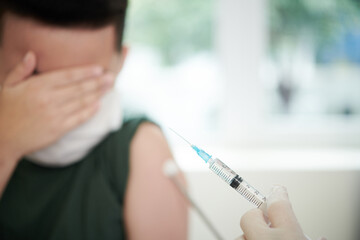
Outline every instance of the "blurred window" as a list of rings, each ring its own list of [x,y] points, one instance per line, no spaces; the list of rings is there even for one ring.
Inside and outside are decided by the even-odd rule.
[[[269,32],[269,44],[268,59],[264,67],[266,73],[264,79],[268,101],[268,111],[272,114],[305,115],[320,116],[345,116],[350,117],[360,115],[360,2],[356,0],[320,0],[316,1],[310,0],[268,0]]]
[[[236,146],[248,145],[261,146],[360,146],[360,4],[358,0],[211,0],[207,1],[199,0],[130,0],[130,8],[127,18],[126,37],[125,41],[130,47],[129,55],[117,85],[122,90],[125,113],[129,115],[144,113],[162,124],[172,126],[192,139]]]
[[[125,43],[130,46],[129,55],[124,69],[118,82],[118,86],[122,92],[126,115],[144,113],[163,124],[189,130],[196,129],[200,126],[209,129],[214,129],[218,123],[216,114],[221,98],[212,96],[218,94],[217,90],[220,84],[218,78],[218,64],[214,52],[213,40],[214,30],[214,0],[205,1],[201,0],[132,0],[130,4],[129,12],[127,17],[126,36]]]

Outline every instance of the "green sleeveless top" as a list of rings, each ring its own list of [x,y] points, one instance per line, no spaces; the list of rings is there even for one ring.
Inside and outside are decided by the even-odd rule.
[[[31,239],[64,240],[68,239],[85,240],[93,240],[126,239],[125,233],[123,211],[125,193],[129,170],[129,153],[130,143],[139,125],[147,119],[141,118],[126,121],[120,130],[110,134],[87,155],[80,161],[72,165],[61,168],[47,168],[32,163],[25,159],[20,161],[9,182],[0,201],[0,239],[4,240],[11,239]]]

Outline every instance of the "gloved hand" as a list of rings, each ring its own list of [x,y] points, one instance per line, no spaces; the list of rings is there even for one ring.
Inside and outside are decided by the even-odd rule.
[[[240,225],[244,233],[238,240],[308,240],[297,220],[288,197],[286,188],[281,186],[274,186],[267,200],[267,208],[268,220],[264,218],[263,212],[259,209],[254,209],[247,212],[241,219]],[[327,239],[322,237],[318,240],[325,240]],[[270,221],[271,225],[266,222]]]

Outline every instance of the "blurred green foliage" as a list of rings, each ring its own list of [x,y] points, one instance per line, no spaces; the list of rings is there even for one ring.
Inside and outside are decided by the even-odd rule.
[[[214,20],[213,14],[214,0],[130,0],[130,6],[127,18],[126,35],[125,37],[126,41],[132,44],[139,44],[152,47],[159,50],[165,64],[173,64],[196,52],[205,50],[206,51],[212,49],[212,40]]]
[[[286,37],[295,41],[305,32],[310,33],[314,39],[316,47],[320,46],[336,39],[336,37],[344,31],[350,28],[355,28],[360,29],[360,0],[268,0],[270,24],[270,43],[272,49],[276,49],[281,42],[281,38]]]
[[[210,51],[213,47],[214,21],[214,9],[216,5],[216,0],[130,0],[130,6],[127,18],[127,22],[125,38],[130,44],[138,44],[151,47],[158,50],[163,58],[163,62],[169,65],[174,64],[196,52],[203,51]],[[296,42],[304,32],[311,34],[315,43],[315,48],[335,40],[344,31],[350,27],[358,26],[360,30],[360,0],[268,0],[270,47],[274,52],[281,45],[284,38]]]

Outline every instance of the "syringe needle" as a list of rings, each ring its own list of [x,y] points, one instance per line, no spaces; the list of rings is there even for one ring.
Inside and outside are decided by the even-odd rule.
[[[203,150],[197,147],[196,145],[192,144],[179,134],[171,128],[168,128],[172,131],[186,142],[188,143],[193,150],[195,150],[198,155],[207,163],[212,156],[207,153]]]
[[[182,136],[176,132],[176,131],[169,127],[170,130],[172,131],[186,142],[191,146],[192,146],[192,144]]]

